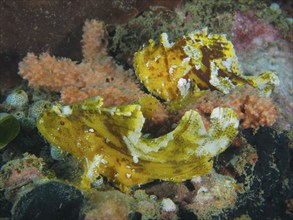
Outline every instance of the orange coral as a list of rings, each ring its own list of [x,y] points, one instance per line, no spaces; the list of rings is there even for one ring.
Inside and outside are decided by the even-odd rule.
[[[130,72],[125,71],[122,67],[117,65],[110,56],[107,56],[107,43],[104,38],[104,28],[102,23],[95,20],[86,21],[83,30],[84,32],[82,42],[83,46],[82,48],[84,60],[78,64],[70,59],[64,58],[58,59],[45,53],[37,57],[33,53],[29,53],[19,65],[19,74],[25,79],[29,81],[29,85],[35,88],[44,88],[61,93],[61,103],[70,104],[78,102],[92,96],[99,95],[104,98],[104,106],[120,105],[132,102],[138,98],[142,93],[133,79]]]
[[[229,94],[224,95],[216,91],[208,91],[202,96],[194,103],[192,103],[180,112],[179,116],[183,114],[186,110],[186,108],[190,109],[194,109],[200,113],[203,116],[205,125],[208,129],[209,125],[209,116],[213,109],[217,107],[228,107],[233,109],[237,113],[239,121],[241,119],[241,127],[246,128],[252,128],[260,126],[272,126],[276,121],[278,117],[278,112],[271,98],[258,97],[254,94],[257,94],[257,90],[249,86],[245,86],[234,90]]]
[[[245,116],[241,124],[241,126],[245,128],[261,126],[266,126],[264,125],[272,126],[277,119],[278,117],[278,113],[275,107],[272,102],[272,98],[268,98],[253,96],[247,96],[247,97],[244,104],[244,108]]]

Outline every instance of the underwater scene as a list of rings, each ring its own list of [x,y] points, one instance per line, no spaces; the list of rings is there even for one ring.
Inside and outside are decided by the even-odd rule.
[[[289,0],[129,0],[1,0],[0,5],[0,220],[185,220],[226,220],[293,219],[293,2]]]

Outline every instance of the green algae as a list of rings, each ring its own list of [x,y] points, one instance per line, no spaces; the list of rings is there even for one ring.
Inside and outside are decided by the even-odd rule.
[[[7,144],[13,140],[18,134],[20,129],[20,125],[17,119],[11,115],[7,113],[0,113],[0,149],[4,148]]]

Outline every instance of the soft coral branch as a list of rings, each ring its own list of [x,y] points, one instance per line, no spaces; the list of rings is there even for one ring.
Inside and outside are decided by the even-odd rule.
[[[116,64],[111,57],[107,55],[107,42],[104,38],[104,27],[102,23],[95,20],[85,21],[82,43],[83,45],[82,49],[84,58],[82,62],[78,64],[70,59],[64,58],[58,59],[46,53],[44,53],[38,57],[31,53],[28,54],[19,65],[19,73],[24,79],[28,80],[31,87],[38,88],[44,88],[61,93],[61,102],[65,104],[70,104],[78,102],[92,96],[99,95],[103,97],[105,106],[109,106],[125,104],[135,101],[139,96],[143,94],[139,89],[130,72],[125,71],[122,67]]]

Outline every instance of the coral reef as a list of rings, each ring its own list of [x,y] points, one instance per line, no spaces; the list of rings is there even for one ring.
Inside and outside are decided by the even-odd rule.
[[[33,39],[29,53],[19,64],[19,74],[29,82],[10,90],[0,87],[0,111],[14,120],[18,136],[12,141],[0,141],[0,218],[19,219],[127,219],[243,219],[289,219],[292,215],[292,151],[288,137],[292,136],[292,44],[291,29],[293,20],[286,15],[283,2],[268,4],[262,1],[243,0],[239,1],[225,0],[214,1],[196,0],[163,3],[163,5],[178,5],[172,9],[158,6],[160,1],[149,1],[145,4],[134,1],[115,0],[104,5],[112,5],[130,13],[119,17],[127,18],[137,15],[127,22],[117,26],[104,17],[104,13],[97,16],[100,20],[88,20],[84,23],[82,40],[79,39],[82,24],[60,42],[62,31],[53,47],[49,40],[53,36]],[[31,5],[54,8],[54,3],[36,3],[32,0]],[[66,25],[67,31],[77,20],[67,25],[65,17],[61,24],[56,24],[56,28]],[[2,124],[0,112],[0,135],[8,130]],[[24,56],[25,46],[20,46],[18,56]],[[282,122],[291,133],[282,133]],[[4,6],[19,5],[9,1],[4,1]],[[46,10],[50,23],[56,14],[51,14]],[[27,44],[27,33],[23,33],[23,45]],[[154,4],[147,11],[143,11],[147,4]],[[68,8],[77,3],[65,3]],[[42,29],[40,24],[34,33]],[[279,81],[281,86],[274,90]],[[124,70],[122,64],[131,70]],[[33,45],[38,41],[38,49]],[[77,49],[82,43],[82,51]]]
[[[29,53],[19,65],[19,73],[24,79],[28,80],[31,87],[38,88],[44,88],[61,93],[61,103],[75,103],[95,95],[99,95],[105,98],[104,106],[112,106],[130,103],[137,99],[142,92],[139,90],[137,85],[131,77],[131,73],[124,70],[113,61],[111,57],[107,56],[106,49],[107,44],[104,38],[104,28],[102,23],[95,20],[85,22],[82,42],[83,46],[82,48],[84,58],[82,62],[78,64],[71,60],[66,58],[58,59],[45,53],[37,57],[33,53]]]
[[[84,172],[82,186],[87,188],[100,174],[105,176],[124,191],[127,187],[145,183],[157,179],[180,181],[209,172],[212,167],[211,158],[226,149],[237,133],[238,125],[237,115],[230,108],[215,108],[211,115],[211,125],[207,132],[199,114],[191,110],[185,113],[175,129],[167,134],[156,138],[150,138],[144,137],[141,131],[145,120],[139,105],[131,105],[109,108],[102,108],[102,100],[98,98],[85,101],[71,107],[54,105],[50,111],[44,113],[37,123],[37,127],[43,136],[52,144],[72,154],[84,163]]]
[[[224,94],[228,94],[239,86],[248,85],[257,88],[262,95],[268,96],[279,82],[276,74],[272,72],[263,72],[259,77],[249,77],[243,75],[232,44],[224,35],[208,34],[206,28],[202,31],[195,31],[178,39],[175,43],[169,43],[167,33],[161,34],[161,41],[159,45],[155,45],[154,41],[150,40],[150,44],[137,52],[134,57],[136,74],[140,80],[150,92],[166,101],[167,109],[176,114],[177,109],[181,109],[181,118],[173,128],[161,136],[153,137],[143,133],[144,122],[148,119],[152,123],[157,124],[164,123],[169,114],[157,99],[144,95],[138,99],[142,94],[135,83],[131,81],[136,87],[132,88],[125,79],[126,74],[119,81],[136,95],[123,94],[137,103],[130,105],[122,105],[130,101],[124,102],[123,98],[112,91],[110,95],[105,97],[106,92],[116,88],[117,81],[107,78],[101,86],[95,85],[94,77],[97,72],[89,70],[114,64],[101,41],[104,35],[102,24],[94,20],[85,23],[83,39],[83,62],[77,65],[66,59],[58,61],[53,57],[47,55],[41,56],[34,66],[42,73],[34,78],[30,78],[35,72],[30,72],[35,61],[27,61],[31,57],[38,60],[34,55],[29,55],[20,65],[20,73],[29,80],[31,86],[38,86],[62,92],[62,98],[67,92],[91,90],[97,86],[103,89],[99,96],[71,106],[53,105],[50,111],[44,112],[37,122],[37,126],[42,135],[53,145],[72,154],[83,163],[84,171],[81,186],[88,188],[100,175],[104,176],[122,190],[127,190],[131,187],[158,179],[169,180],[177,182],[207,173],[212,169],[212,158],[226,149],[237,133],[238,125],[237,115],[230,108],[220,108],[216,107],[209,112],[205,105],[202,111],[206,117],[209,113],[211,124],[206,129],[200,115],[196,112],[182,107],[191,104],[206,92],[210,90],[218,90]],[[241,96],[242,100],[233,100],[234,103],[225,102],[236,109],[244,127],[253,127],[266,125],[274,122],[277,114],[270,100],[248,96]],[[35,84],[38,77],[43,76],[53,72],[48,84],[39,81]],[[72,68],[78,69],[86,66],[90,67],[86,75],[78,70],[71,72]],[[210,105],[222,105],[212,99]],[[82,96],[70,94],[70,98],[77,98]],[[267,117],[270,113],[274,113],[270,121]],[[226,100],[234,99],[232,94]],[[107,108],[110,104],[116,107]],[[119,91],[126,92],[123,88]],[[103,77],[105,74],[98,73]],[[242,103],[235,106],[237,102]],[[65,78],[66,73],[69,77]]]

